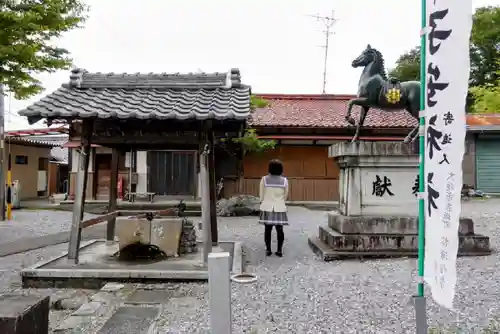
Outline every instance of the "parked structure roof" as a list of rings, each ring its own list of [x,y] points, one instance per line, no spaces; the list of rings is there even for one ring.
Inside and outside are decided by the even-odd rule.
[[[500,114],[467,114],[467,122],[468,130],[474,132],[478,132],[491,131],[500,132]]]
[[[250,113],[250,87],[242,84],[239,69],[232,69],[226,73],[220,73],[156,74],[152,73],[146,74],[91,73],[83,69],[74,69],[71,74],[69,83],[61,85],[62,87],[23,110],[19,111],[19,115],[28,117],[29,123],[34,123],[43,118],[56,119],[86,119],[90,118],[107,119],[156,119],[160,120],[171,119],[183,120],[192,119],[229,119],[246,120]]]
[[[325,94],[321,95],[313,94],[255,94],[269,102],[268,107],[256,109],[252,115],[251,125],[258,127],[296,127],[319,128],[346,128],[348,124],[345,119],[348,101],[356,96],[354,95],[335,95]],[[365,122],[365,127],[372,128],[412,128],[417,125],[417,121],[406,110],[401,110],[390,112],[383,111],[379,109],[370,109]],[[352,116],[357,120],[359,117],[360,107],[354,106]]]
[[[14,130],[5,132],[6,144],[11,144],[29,146],[47,147],[51,148],[51,155],[54,161],[59,163],[68,164],[68,154],[69,156],[68,148],[62,146],[67,143],[69,137],[67,128],[62,126],[57,127],[36,129]]]

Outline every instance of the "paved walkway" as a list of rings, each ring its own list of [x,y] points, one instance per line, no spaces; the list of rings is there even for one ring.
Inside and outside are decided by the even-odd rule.
[[[326,213],[292,206],[289,215],[292,224],[285,229],[286,238],[284,258],[266,257],[264,253],[262,227],[257,224],[255,218],[220,218],[220,238],[243,241],[250,271],[255,272],[260,280],[254,285],[233,285],[233,311],[234,333],[414,333],[414,311],[409,301],[416,288],[416,259],[402,259],[359,261],[338,261],[327,263],[318,260],[307,247],[307,235],[317,233],[317,226],[326,222]],[[458,262],[458,286],[456,300],[460,326],[465,333],[478,333],[480,326],[486,326],[500,315],[500,272],[496,269],[500,262],[499,253],[487,257],[461,258]],[[166,284],[155,286],[128,286],[124,289],[131,294],[136,290],[151,290],[172,291],[158,307],[160,314],[156,321],[157,333],[209,333],[208,322],[208,293],[206,284]],[[498,226],[500,199],[492,199],[483,201],[477,200],[463,203],[463,214],[474,219],[477,232],[491,236],[492,247],[498,247],[500,230]],[[19,285],[16,271],[37,261],[53,256],[66,249],[67,245],[63,244],[34,251],[0,258],[0,285],[6,289],[9,284]],[[443,324],[453,325],[458,316],[435,305],[429,296],[428,314],[432,325]],[[118,301],[110,312],[102,315],[94,326],[102,325],[120,307]],[[62,319],[70,314],[66,311],[66,315],[52,321],[54,326],[62,323]],[[121,310],[118,319],[124,319],[130,310]],[[122,302],[126,301],[131,295],[123,296]]]

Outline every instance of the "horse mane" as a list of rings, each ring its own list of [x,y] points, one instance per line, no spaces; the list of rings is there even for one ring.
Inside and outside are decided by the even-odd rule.
[[[387,74],[385,68],[385,61],[381,52],[376,49],[372,48],[371,50],[372,50],[377,58],[380,66],[379,73],[384,80],[388,80]]]

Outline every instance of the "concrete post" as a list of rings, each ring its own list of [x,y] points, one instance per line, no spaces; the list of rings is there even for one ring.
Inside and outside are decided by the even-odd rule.
[[[211,334],[232,334],[231,294],[230,271],[230,255],[227,251],[220,253],[210,253],[208,257],[209,287],[210,326],[211,326]]]

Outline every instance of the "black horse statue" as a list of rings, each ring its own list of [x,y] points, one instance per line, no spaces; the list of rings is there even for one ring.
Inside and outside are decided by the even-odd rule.
[[[356,127],[356,132],[351,142],[355,142],[359,139],[360,130],[363,125],[368,112],[371,107],[375,107],[388,112],[406,109],[414,118],[418,120],[420,107],[420,82],[416,81],[399,82],[397,79],[392,78],[388,79],[384,66],[384,60],[382,54],[377,50],[369,45],[352,63],[353,68],[364,67],[364,68],[359,80],[357,97],[349,101],[347,111],[345,118],[348,123]],[[357,126],[351,115],[354,104],[361,107],[360,117]],[[404,141],[407,142],[414,141],[418,135],[418,126],[412,129]]]

